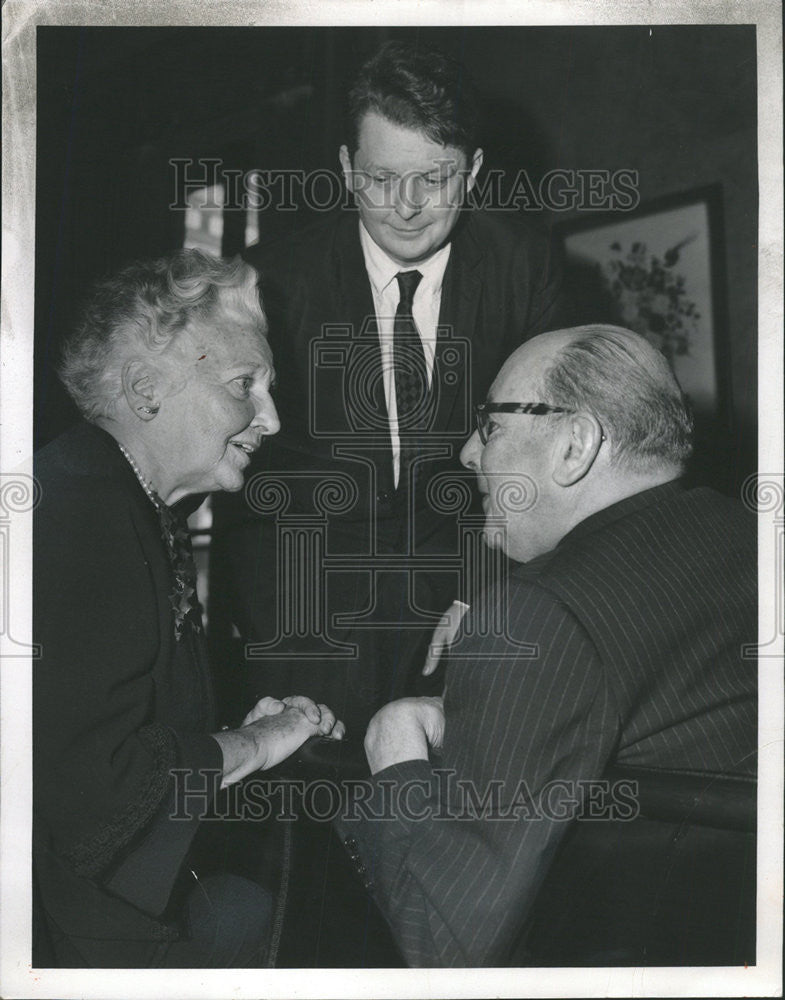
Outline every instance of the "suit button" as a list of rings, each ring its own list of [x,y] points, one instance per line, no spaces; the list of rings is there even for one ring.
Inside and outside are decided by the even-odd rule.
[[[344,841],[345,846],[352,852],[356,852],[359,846],[357,841],[355,837],[351,836],[347,836]]]
[[[373,888],[374,884],[371,879],[365,879],[362,884],[363,884],[363,888],[367,891],[369,891]]]
[[[391,496],[390,492],[386,491],[381,491],[377,493],[376,498],[377,502],[381,504],[388,504],[391,500]]]

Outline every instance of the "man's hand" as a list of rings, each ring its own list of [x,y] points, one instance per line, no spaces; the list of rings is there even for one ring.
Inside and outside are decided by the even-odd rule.
[[[291,755],[311,736],[319,735],[341,740],[345,733],[345,727],[325,704],[317,704],[304,696],[290,696],[282,700],[266,697],[259,700],[238,729],[212,734],[221,747],[224,761],[223,787],[239,780],[255,770],[271,768]]]
[[[445,723],[442,697],[420,697],[403,699],[386,704],[371,720],[365,738],[364,747],[372,775],[393,764],[409,760],[421,759],[428,760],[428,747],[440,748],[443,740]]]
[[[422,672],[422,676],[429,676],[434,672],[445,649],[449,647],[454,641],[463,617],[468,609],[468,605],[459,601],[454,601],[450,607],[445,613],[433,633],[428,652]]]

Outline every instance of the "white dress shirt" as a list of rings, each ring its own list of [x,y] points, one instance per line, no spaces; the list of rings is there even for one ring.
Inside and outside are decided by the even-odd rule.
[[[400,468],[400,443],[398,431],[393,350],[395,313],[400,299],[400,291],[396,276],[401,271],[418,270],[422,275],[413,299],[412,314],[423,347],[429,387],[432,382],[443,279],[451,248],[449,243],[428,259],[411,267],[403,267],[391,259],[372,239],[360,220],[360,239],[372,291],[380,341],[384,389],[389,421],[393,458],[394,479],[397,487]]]

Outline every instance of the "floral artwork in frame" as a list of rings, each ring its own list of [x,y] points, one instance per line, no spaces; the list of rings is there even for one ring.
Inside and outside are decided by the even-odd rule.
[[[567,272],[577,289],[583,321],[612,321],[640,333],[667,357],[696,413],[718,418],[722,412],[721,365],[724,334],[719,281],[719,191],[714,187],[686,195],[668,198],[630,213],[616,213],[612,216],[586,217],[564,227],[563,243],[567,260]]]

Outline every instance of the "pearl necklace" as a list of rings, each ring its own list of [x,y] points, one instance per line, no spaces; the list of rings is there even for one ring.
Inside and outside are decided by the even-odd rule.
[[[125,447],[118,441],[118,445],[122,453],[130,465],[139,482],[149,499],[157,509],[161,506],[162,502],[152,485],[148,483],[134,459]]]

